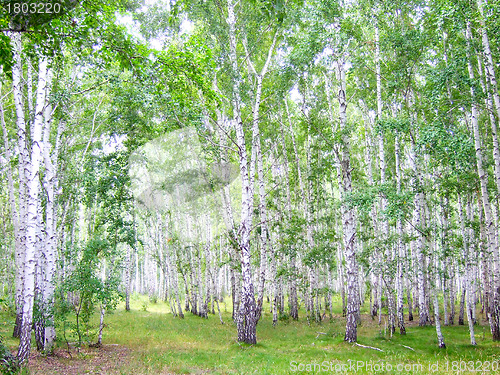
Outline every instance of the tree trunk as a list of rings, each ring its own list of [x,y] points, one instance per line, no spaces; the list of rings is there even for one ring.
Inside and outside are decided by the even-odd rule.
[[[57,170],[61,139],[64,123],[61,121],[58,126],[54,149],[51,155],[50,150],[50,132],[52,120],[52,107],[48,103],[45,105],[44,118],[43,143],[43,154],[45,167],[44,184],[46,193],[45,240],[42,250],[45,260],[42,303],[42,321],[44,333],[43,351],[47,353],[52,352],[55,344],[56,335],[53,311],[55,287],[57,252],[57,201],[56,203],[58,189]],[[47,74],[46,97],[47,102],[51,90],[52,76],[52,71],[48,70]]]
[[[418,297],[419,317],[419,326],[426,326],[429,322],[429,314],[425,282],[426,274],[425,269],[424,240],[422,232],[421,233],[424,214],[424,196],[422,191],[419,191],[424,188],[421,186],[420,175],[415,147],[416,146],[412,143],[410,147],[411,156],[410,157],[410,163],[415,175],[413,179],[414,185],[418,185],[415,194],[415,206],[413,214],[413,221],[412,225],[415,230],[416,239],[414,242],[414,248],[416,256]]]
[[[437,296],[437,292],[438,291],[434,290],[433,295],[434,308],[435,322],[436,332],[438,340],[438,347],[441,348],[446,348],[445,342],[444,341],[444,337],[442,333],[441,328],[439,312],[439,305]]]
[[[413,301],[411,295],[411,289],[410,282],[407,278],[406,282],[407,286],[406,285],[406,289],[408,308],[408,319],[409,321],[413,321]]]
[[[403,261],[406,253],[403,241],[403,226],[401,218],[398,216],[396,224],[397,240],[397,274],[396,278],[397,294],[397,311],[398,325],[400,330],[400,334],[402,335],[406,334],[404,319],[404,294],[403,296],[404,276]],[[400,152],[399,135],[395,135],[395,165],[396,177],[397,193],[401,194],[401,182],[400,159]]]
[[[29,151],[26,130],[26,121],[24,111],[24,105],[22,85],[22,74],[23,70],[21,53],[22,49],[21,33],[13,32],[10,36],[13,52],[12,83],[16,113],[16,121],[19,156],[19,245],[16,249],[15,255],[16,269],[16,321],[13,334],[14,337],[20,337],[21,331],[23,308],[23,295],[25,279],[25,263],[27,240],[26,234],[27,228],[28,181],[29,179]]]
[[[271,60],[276,42],[277,34],[275,34],[273,41],[268,51],[267,58],[260,73],[257,73],[255,66],[251,63],[249,55],[247,59],[256,79],[256,89],[253,110],[253,128],[252,159],[256,159],[257,169],[257,178],[256,185],[254,189],[258,189],[259,197],[259,206],[260,224],[261,230],[260,234],[261,246],[260,261],[259,280],[257,298],[257,302],[256,321],[258,322],[261,315],[264,296],[265,281],[270,245],[269,240],[270,240],[267,215],[266,198],[264,175],[264,168],[261,143],[259,126],[260,118],[260,109],[263,80],[267,72],[269,64]],[[251,166],[255,164],[255,160],[251,160]],[[253,178],[253,173],[250,172],[249,178]]]
[[[484,212],[484,222],[486,234],[487,250],[490,257],[492,257],[494,272],[494,279],[489,309],[487,313],[489,318],[490,328],[494,341],[500,340],[500,332],[498,311],[499,305],[499,296],[495,281],[498,277],[497,259],[498,261],[497,235],[493,220],[487,186],[488,182],[488,177],[483,165],[483,152],[479,130],[477,105],[474,98],[475,94],[474,89],[471,88],[472,103],[471,108],[471,118],[470,120],[472,127],[475,145],[477,169],[480,182],[482,203]],[[473,68],[469,53],[468,54],[468,64],[469,78],[474,81],[475,78]],[[470,22],[468,22],[466,36],[467,40],[467,44],[470,50],[471,38]],[[484,52],[488,57],[488,51]],[[478,5],[481,3],[478,0]]]
[[[463,250],[462,254],[464,262],[465,268],[463,275],[463,291],[466,293],[463,293],[463,300],[466,299],[467,319],[468,319],[470,336],[471,341],[471,345],[476,345],[474,333],[474,323],[472,319],[471,308],[471,295],[470,283],[471,265],[469,251],[470,237],[467,230],[465,226],[465,222],[463,214],[463,206],[461,196],[459,193],[458,198],[458,209],[460,225],[463,239]],[[461,304],[461,320],[463,325],[463,304]],[[468,209],[470,212],[470,204],[467,204]]]
[[[234,76],[233,81],[233,100],[234,122],[236,133],[240,171],[242,186],[241,222],[238,231],[238,245],[240,250],[241,262],[241,272],[242,280],[241,297],[237,319],[238,341],[253,344],[257,343],[256,332],[256,307],[251,265],[250,233],[251,229],[253,208],[253,192],[251,187],[250,178],[254,178],[249,174],[246,145],[240,107],[242,102],[240,96],[240,78],[236,52],[236,26],[235,5],[232,0],[228,0],[228,11],[227,21],[229,28],[229,39],[230,49],[229,56]]]
[[[456,264],[454,259],[452,259],[450,270],[449,296],[450,302],[449,324],[454,326],[455,313],[456,315],[455,308],[455,303],[456,295],[455,282],[456,278],[455,271]]]
[[[41,58],[39,65],[39,71],[38,84],[36,96],[36,102],[35,117],[33,123],[31,145],[31,158],[29,162],[28,183],[28,200],[26,216],[26,240],[27,238],[24,266],[24,274],[25,278],[24,282],[23,295],[22,322],[19,348],[17,356],[21,364],[25,362],[29,359],[31,344],[31,336],[34,296],[36,259],[37,231],[38,214],[37,209],[39,202],[39,173],[42,156],[43,109],[46,104],[47,67],[49,61],[45,58]],[[14,49],[20,51],[20,37],[18,33],[19,40],[13,39]]]
[[[343,202],[342,207],[343,239],[346,262],[347,280],[347,315],[345,341],[350,342],[357,342],[357,323],[359,315],[359,291],[358,270],[356,248],[356,225],[354,209],[348,207]],[[350,152],[349,137],[345,134],[342,140],[340,160],[341,174],[341,181],[339,181],[343,198],[352,192],[352,182]],[[346,86],[345,63],[343,56],[337,63],[338,77],[340,85],[338,93],[339,108],[340,130],[344,132],[346,125],[347,106],[346,97]]]
[[[11,154],[3,104],[3,100],[0,98],[0,118],[2,126],[7,170],[7,177],[10,207],[15,240],[15,253],[14,253],[16,273],[15,274],[15,296],[14,300],[16,309],[16,318],[13,336],[19,338],[21,322],[21,310],[22,292],[24,280],[24,275],[22,265],[24,260],[25,242],[22,238],[21,220],[24,220],[24,214],[22,193],[25,189],[23,187],[25,183],[22,178],[22,174],[20,174],[19,189],[19,212],[16,205],[15,192],[13,177],[13,173],[11,165]],[[18,147],[22,150],[25,146],[20,146],[25,143],[25,139],[18,136]],[[13,78],[19,79],[15,76],[19,74],[15,65],[13,68]],[[20,171],[22,168],[22,157],[20,152]],[[0,66],[0,74],[3,75],[3,66]],[[2,82],[0,79],[0,93],[2,90]],[[16,85],[20,85],[18,81],[15,81]],[[15,92],[18,92],[19,88],[15,88]],[[21,135],[18,129],[18,134]]]
[[[460,298],[459,314],[458,325],[464,325],[464,318],[465,304],[466,290],[464,286],[465,283],[463,282],[462,281],[461,300]]]
[[[297,251],[296,247],[291,248],[290,261],[291,276],[288,280],[289,286],[290,315],[293,320],[299,320],[298,308],[297,283],[298,273],[296,256]],[[305,202],[305,192],[304,183],[302,177],[302,170],[294,132],[288,107],[287,100],[284,101],[289,125],[289,129],[293,147],[298,180],[299,183],[300,195],[303,205]],[[303,210],[307,209],[304,206]]]

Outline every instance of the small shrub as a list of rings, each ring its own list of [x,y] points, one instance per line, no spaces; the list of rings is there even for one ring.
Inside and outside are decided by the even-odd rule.
[[[15,317],[16,315],[16,310],[13,296],[9,298],[0,298],[0,310],[4,310],[5,311],[11,316]]]
[[[16,358],[12,354],[8,348],[3,344],[1,337],[0,338],[0,369],[2,374],[7,375],[12,375],[18,373],[20,368]]]
[[[286,313],[283,313],[279,315],[278,319],[279,321],[288,322],[290,320],[290,316]]]

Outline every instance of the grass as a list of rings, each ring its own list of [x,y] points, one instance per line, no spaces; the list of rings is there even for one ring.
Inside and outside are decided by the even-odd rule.
[[[107,324],[103,338],[104,344],[113,344],[129,348],[126,358],[120,359],[119,374],[271,374],[366,373],[389,374],[456,374],[460,366],[471,366],[473,361],[473,370],[484,369],[487,361],[500,363],[500,344],[493,342],[487,325],[476,326],[477,347],[470,346],[467,326],[457,326],[443,327],[447,349],[438,349],[434,326],[419,327],[413,322],[407,326],[407,336],[401,336],[397,333],[391,337],[368,316],[363,314],[363,325],[358,328],[358,342],[363,345],[379,348],[383,351],[360,347],[343,341],[345,319],[338,314],[331,321],[327,320],[320,324],[308,324],[304,318],[299,321],[280,321],[277,327],[273,327],[268,307],[257,328],[258,344],[253,346],[239,344],[236,340],[236,329],[229,311],[222,312],[225,324],[221,325],[217,315],[204,319],[187,313],[185,319],[173,318],[164,302],[148,303],[145,297],[135,296],[131,302],[132,311],[126,312],[123,306],[106,318]],[[16,340],[9,338],[13,321],[2,314],[1,330],[6,344],[12,347],[17,345]],[[398,371],[397,364],[405,364],[408,371]],[[317,363],[316,370],[305,365]],[[462,371],[461,373],[481,373],[481,371]],[[490,365],[488,373],[495,373]],[[388,365],[392,366],[392,371],[387,370]],[[147,304],[147,312],[142,308]],[[108,373],[104,372],[84,372],[89,373]]]

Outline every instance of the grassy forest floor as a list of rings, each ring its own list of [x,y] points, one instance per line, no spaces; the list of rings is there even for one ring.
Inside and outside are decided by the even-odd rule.
[[[163,302],[149,303],[146,298],[135,296],[131,302],[132,311],[126,312],[122,303],[116,311],[106,317],[102,348],[73,348],[68,352],[66,342],[60,342],[54,356],[44,357],[33,350],[28,373],[48,375],[69,374],[316,374],[339,373],[414,374],[500,373],[500,343],[493,343],[487,324],[482,319],[476,329],[477,348],[470,345],[467,326],[455,326],[443,327],[447,349],[438,349],[434,326],[418,327],[416,322],[407,322],[407,336],[400,336],[397,332],[392,338],[384,328],[386,319],[382,319],[382,329],[365,313],[362,318],[363,324],[358,329],[358,343],[380,349],[380,351],[343,342],[345,320],[338,310],[331,322],[328,318],[320,324],[308,323],[303,317],[299,322],[283,320],[274,328],[268,306],[264,318],[257,327],[258,344],[254,346],[239,345],[236,341],[236,329],[231,320],[228,298],[227,309],[221,304],[225,324],[221,325],[217,315],[204,319],[189,314],[183,319],[173,318],[167,305]],[[14,318],[0,311],[0,331],[6,345],[15,350],[17,341],[11,337]],[[317,363],[316,371],[305,365]]]

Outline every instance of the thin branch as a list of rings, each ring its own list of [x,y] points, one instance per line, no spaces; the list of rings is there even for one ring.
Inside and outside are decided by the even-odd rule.
[[[218,147],[222,148],[227,149],[236,153],[237,153],[237,150],[228,146],[222,145],[224,144],[214,142],[211,138],[202,134],[198,134],[202,137],[208,141],[212,145],[216,147]]]
[[[402,345],[400,346],[402,346],[410,350],[414,351],[416,350],[408,346],[400,344]]]
[[[383,352],[385,351],[379,348],[368,346],[363,345],[358,343],[354,343],[354,345],[365,348],[376,350],[382,352]]]
[[[93,90],[101,86],[106,84],[106,83],[110,82],[110,79],[108,79],[96,85],[81,91],[73,93],[70,94],[73,95],[77,95],[85,93]]]

